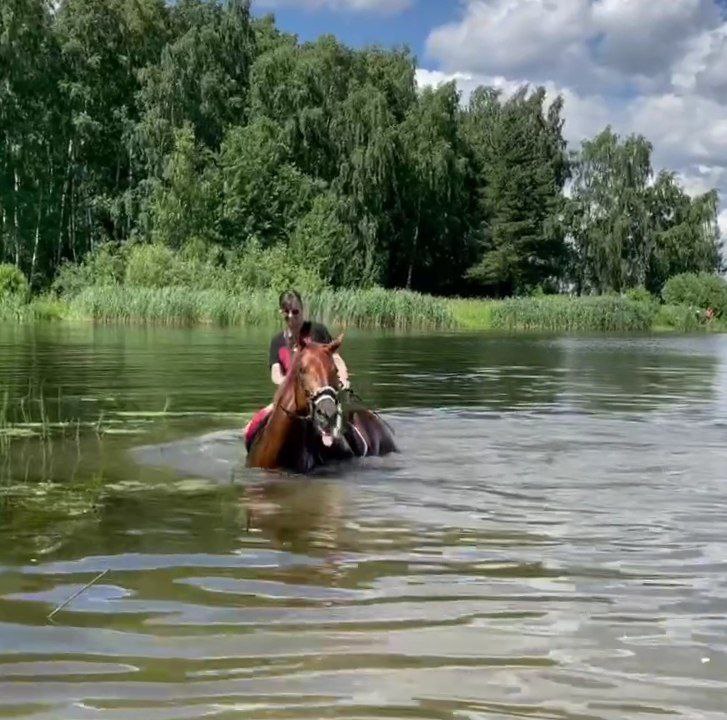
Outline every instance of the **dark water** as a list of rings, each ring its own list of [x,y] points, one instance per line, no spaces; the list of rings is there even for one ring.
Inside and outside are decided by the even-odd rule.
[[[26,396],[24,433],[51,434],[51,439],[28,436],[0,450],[0,718],[71,719],[287,718],[725,718],[727,705],[727,338],[502,339],[479,336],[349,336],[345,353],[360,394],[384,410],[404,450],[400,456],[336,468],[309,479],[274,477],[245,470],[238,432],[247,414],[271,398],[265,369],[267,334],[201,330],[187,331],[66,327],[0,327],[0,399]],[[48,613],[104,570],[108,573],[48,621]],[[58,419],[78,423],[56,428]]]

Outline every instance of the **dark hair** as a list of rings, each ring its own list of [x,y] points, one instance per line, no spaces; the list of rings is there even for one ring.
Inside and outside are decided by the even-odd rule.
[[[279,297],[279,307],[283,309],[294,301],[297,301],[297,304],[302,308],[303,304],[302,299],[300,293],[296,290],[292,289],[282,293]]]

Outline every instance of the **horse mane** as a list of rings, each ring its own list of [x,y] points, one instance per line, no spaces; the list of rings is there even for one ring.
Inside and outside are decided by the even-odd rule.
[[[272,402],[276,405],[282,400],[286,392],[290,391],[293,387],[299,366],[301,362],[300,354],[295,352],[293,362],[283,381],[277,389]]]

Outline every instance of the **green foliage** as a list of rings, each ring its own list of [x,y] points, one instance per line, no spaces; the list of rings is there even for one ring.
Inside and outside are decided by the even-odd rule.
[[[545,109],[545,90],[540,88],[529,96],[525,88],[506,101],[501,101],[497,91],[482,88],[473,94],[464,127],[473,150],[480,197],[479,208],[480,225],[475,229],[481,248],[481,259],[467,271],[469,278],[505,295],[526,293],[534,286],[561,276],[565,264],[566,251],[563,229],[558,219],[562,204],[561,192],[567,176],[567,166],[561,119],[562,103],[560,99]]]
[[[657,302],[657,299],[646,289],[642,287],[638,287],[627,291],[624,296],[634,301],[647,303],[652,302]]]
[[[207,244],[219,241],[219,209],[220,179],[209,152],[197,145],[191,126],[187,124],[174,134],[174,148],[166,163],[162,179],[155,182],[147,208],[149,226],[148,233],[152,240],[178,249],[190,241],[200,241]]]
[[[724,316],[727,309],[727,282],[723,277],[708,273],[685,273],[670,278],[663,287],[662,294],[665,303],[672,305],[681,305],[704,310],[711,308],[718,318]]]
[[[28,290],[28,282],[26,277],[19,269],[12,265],[8,264],[0,264],[0,300],[11,297],[23,299],[27,296]]]
[[[217,149],[222,141],[226,127],[244,120],[248,99],[249,74],[255,43],[251,26],[248,0],[209,1],[185,0],[167,8],[167,22],[171,30],[171,38],[164,46],[157,62],[149,65],[140,73],[141,87],[138,97],[141,117],[134,133],[137,144],[144,154],[146,169],[153,177],[162,173],[165,155],[173,150],[175,132],[188,124],[196,137],[208,148]]]
[[[123,282],[126,264],[125,253],[111,244],[105,244],[98,247],[87,255],[82,263],[78,264],[68,262],[64,262],[59,268],[52,286],[53,291],[60,295],[70,297],[77,295],[82,289],[91,285],[113,285]]]
[[[294,262],[286,246],[278,245],[264,250],[257,241],[253,240],[248,245],[245,251],[231,261],[227,275],[231,282],[224,283],[236,292],[244,292],[248,289],[261,290],[270,289],[279,293],[291,287],[298,287],[302,292],[313,293],[325,288],[325,282],[314,270],[304,265],[299,265]]]
[[[352,230],[342,219],[342,201],[334,192],[328,192],[317,197],[310,211],[299,220],[290,240],[290,260],[299,267],[307,267],[327,284],[336,287],[361,287],[371,283],[371,270],[366,254],[361,255],[361,249],[356,245]]]
[[[467,240],[467,221],[469,200],[467,162],[465,158],[465,144],[459,128],[459,95],[453,82],[435,90],[425,89],[417,104],[412,104],[399,129],[399,144],[403,161],[398,170],[397,186],[401,204],[401,217],[396,224],[401,228],[390,254],[389,273],[395,284],[410,287],[416,283],[439,289],[452,289],[453,279],[459,280],[472,260],[472,246]]]
[[[158,244],[135,246],[129,251],[124,280],[126,285],[134,287],[155,288],[167,287],[180,284],[175,272],[176,266],[174,253],[168,247]]]
[[[64,319],[68,314],[68,306],[64,303],[53,299],[41,297],[33,299],[29,302],[19,296],[8,296],[0,299],[0,320],[20,322],[33,321],[52,321]]]
[[[418,91],[415,80],[416,59],[406,50],[351,49],[329,35],[305,44],[277,29],[273,18],[252,19],[248,0],[72,0],[6,0],[0,4],[0,58],[10,58],[0,89],[0,260],[20,268],[36,292],[50,287],[69,298],[90,286],[183,287],[230,292],[297,285],[313,293],[326,289],[405,288],[426,293],[511,296],[555,292],[575,282],[577,292],[596,293],[643,287],[656,295],[670,275],[720,269],[716,192],[690,199],[667,172],[652,178],[650,144],[643,138],[620,139],[608,130],[583,145],[570,164],[563,136],[563,99],[547,103],[544,88],[522,89],[508,99],[492,88],[478,88],[465,108],[454,84]],[[562,189],[572,171],[574,182],[573,200],[565,200]]]
[[[294,229],[299,218],[308,211],[315,196],[320,190],[321,184],[301,172],[292,162],[291,153],[284,143],[282,130],[276,123],[265,118],[259,118],[249,125],[232,129],[226,136],[220,155],[220,161],[224,200],[223,210],[229,243],[238,246],[252,237],[258,238],[266,246],[286,241]]]
[[[651,220],[654,230],[654,247],[651,255],[648,281],[651,291],[658,293],[668,278],[686,272],[712,272],[721,268],[721,245],[717,220],[718,196],[714,190],[699,196],[691,198],[678,186],[673,174],[663,171],[649,190],[649,198],[651,202]]]
[[[670,275],[686,271],[714,270],[719,268],[719,236],[716,217],[716,196],[713,192],[691,200],[676,183],[672,174],[662,172],[652,186],[651,144],[642,136],[632,136],[623,141],[608,128],[593,140],[585,142],[574,163],[573,197],[568,207],[568,226],[574,241],[574,275],[579,290],[600,292],[619,291],[643,286],[656,294]]]
[[[657,315],[654,321],[654,328],[657,330],[672,330],[680,332],[693,332],[704,326],[701,319],[701,313],[691,306],[685,305],[671,305],[667,304],[659,307]]]

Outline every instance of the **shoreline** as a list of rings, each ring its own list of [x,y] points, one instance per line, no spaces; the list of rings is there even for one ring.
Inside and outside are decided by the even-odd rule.
[[[407,291],[374,289],[357,291],[326,291],[312,295],[309,304],[310,316],[341,329],[437,332],[477,332],[512,335],[553,334],[665,334],[726,332],[727,324],[719,319],[704,322],[700,309],[684,305],[665,305],[656,300],[635,299],[625,296],[574,296],[558,295],[505,299],[436,297]],[[273,327],[277,325],[276,292],[257,290],[238,294],[181,287],[141,288],[118,285],[86,288],[73,298],[33,296],[26,303],[15,298],[0,303],[0,321],[14,323],[43,321],[179,327]]]

